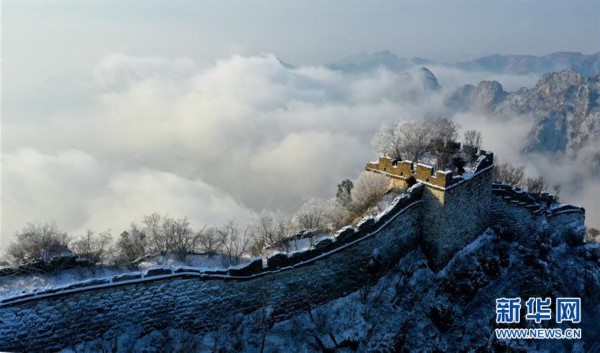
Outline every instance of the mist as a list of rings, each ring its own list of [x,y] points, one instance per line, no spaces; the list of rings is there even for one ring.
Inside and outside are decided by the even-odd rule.
[[[79,94],[86,97],[84,106],[56,111],[43,118],[25,121],[7,120],[2,124],[2,232],[0,247],[6,247],[15,232],[30,222],[56,221],[60,228],[77,235],[89,228],[97,230],[111,229],[116,235],[151,212],[188,217],[194,228],[222,223],[230,219],[245,222],[256,213],[265,210],[279,211],[291,215],[303,202],[312,197],[328,198],[335,195],[336,185],[344,178],[357,178],[366,162],[377,157],[370,144],[374,133],[383,124],[405,119],[430,118],[448,114],[443,105],[444,94],[453,87],[494,75],[487,73],[462,73],[457,70],[431,69],[441,79],[442,92],[427,91],[413,73],[395,73],[382,69],[359,75],[330,70],[322,66],[285,67],[274,54],[228,56],[210,63],[200,63],[188,58],[140,57],[111,53],[100,60],[81,78]],[[482,130],[485,147],[494,150],[503,161],[512,160],[525,165],[531,175],[543,174],[550,183],[563,185],[562,201],[585,205],[590,210],[599,210],[600,189],[598,179],[589,174],[577,172],[579,160],[564,158],[559,170],[555,158],[522,155],[532,119],[519,116],[485,116],[480,114],[462,113],[449,115],[465,129]],[[504,76],[497,78],[507,87],[535,84],[533,77]],[[588,225],[599,226],[600,218],[588,211]]]

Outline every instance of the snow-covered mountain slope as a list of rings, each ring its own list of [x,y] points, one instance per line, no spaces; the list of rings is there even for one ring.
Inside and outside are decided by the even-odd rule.
[[[536,243],[529,246],[512,238],[507,234],[499,235],[490,229],[459,252],[445,268],[437,274],[428,269],[426,256],[418,249],[411,251],[380,280],[358,291],[318,307],[309,308],[304,312],[282,322],[270,321],[270,308],[266,307],[251,314],[224,321],[218,330],[204,335],[192,335],[184,330],[157,330],[150,332],[129,332],[110,340],[96,340],[73,348],[78,351],[118,347],[135,351],[152,351],[158,347],[182,351],[297,352],[573,352],[600,352],[600,247],[596,244],[561,244],[554,247],[549,240],[539,233]],[[495,300],[500,297],[569,297],[582,297],[582,324],[572,326],[582,328],[583,340],[497,340],[494,335],[494,328],[503,326],[495,324]],[[520,324],[509,327],[570,327],[566,324],[556,324],[553,320],[537,324],[523,319]]]
[[[308,313],[274,326],[272,344],[282,340],[286,345],[295,345],[301,351],[320,350],[317,337],[332,351],[350,351],[340,347],[340,342],[353,342],[360,351],[425,352],[599,352],[600,347],[600,247],[596,244],[573,246],[565,244],[555,247],[541,237],[535,246],[527,246],[517,242],[506,240],[489,229],[455,257],[444,270],[435,275],[428,269],[424,255],[418,250],[405,257],[391,272],[371,288],[357,292],[314,310],[311,317]],[[581,325],[584,337],[582,341],[536,340],[505,341],[494,339],[494,328],[502,326],[495,324],[495,299],[501,297],[559,297],[574,296],[582,298],[584,320]],[[524,320],[517,327],[568,327],[552,322],[538,325]],[[319,315],[328,317],[327,323],[323,324],[314,318]],[[290,332],[296,332],[296,336],[290,336]]]
[[[600,161],[600,75],[590,78],[585,77],[570,68],[559,72],[545,74],[532,89],[523,88],[515,92],[507,93],[497,81],[483,81],[476,86],[466,85],[447,95],[446,100],[447,105],[456,110],[471,111],[500,116],[513,115],[530,116],[533,120],[533,127],[530,134],[527,150],[533,152],[565,153],[573,157],[583,150],[590,156],[590,166],[598,168]]]

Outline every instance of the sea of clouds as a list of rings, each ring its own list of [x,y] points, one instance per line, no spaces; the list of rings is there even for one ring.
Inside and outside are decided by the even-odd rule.
[[[194,228],[222,223],[232,218],[244,223],[257,212],[271,210],[292,214],[308,197],[333,197],[337,185],[343,178],[356,178],[363,169],[365,162],[377,158],[369,141],[382,124],[404,119],[446,116],[443,101],[444,92],[425,94],[421,82],[410,74],[396,73],[382,69],[360,74],[349,74],[319,66],[286,67],[274,55],[234,56],[202,65],[189,59],[143,58],[113,53],[100,61],[82,81],[80,94],[86,96],[86,105],[80,109],[59,111],[43,118],[21,121],[6,119],[2,126],[2,229],[0,247],[6,246],[14,233],[28,222],[56,221],[60,228],[77,235],[89,228],[100,230],[111,229],[116,235],[151,212],[188,217]],[[482,131],[485,147],[492,149],[504,160],[513,159],[524,163],[531,159],[520,155],[532,122],[524,117],[487,117],[480,114],[461,113],[452,116],[464,130],[474,128]],[[563,183],[563,199],[599,210],[600,189],[598,182],[587,175],[552,172],[552,160],[538,158],[527,168],[531,174],[546,173],[551,183]],[[482,79],[498,78],[508,89],[534,85],[536,78],[529,76],[496,76],[485,73],[467,73],[445,68],[430,68],[446,90],[465,83],[475,84]],[[598,225],[599,219],[591,219],[590,224]],[[590,187],[584,193],[581,186],[585,184]]]

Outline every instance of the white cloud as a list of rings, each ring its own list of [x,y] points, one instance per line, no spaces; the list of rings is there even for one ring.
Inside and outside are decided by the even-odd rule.
[[[192,72],[195,68],[195,64],[191,59],[185,58],[178,58],[170,60],[159,57],[135,57],[122,54],[111,54],[104,57],[96,66],[93,70],[92,75],[93,83],[101,87],[122,87],[133,81],[146,80],[150,78],[169,79],[173,77],[184,77]]]
[[[525,116],[489,116],[477,113],[459,113],[454,115],[453,119],[461,125],[462,131],[469,130],[479,130],[482,134],[484,147],[493,150],[495,154],[500,160],[505,161],[510,160],[521,165],[524,161],[521,158],[521,152],[528,144],[527,136],[533,125],[533,121]]]
[[[307,197],[334,194],[336,185],[341,179],[356,176],[370,155],[370,137],[383,121],[395,120],[408,112],[403,104],[375,96],[358,99],[365,83],[377,87],[376,80],[397,80],[392,73],[383,73],[376,77],[351,77],[319,67],[304,67],[297,70],[286,69],[273,55],[250,57],[235,56],[217,61],[212,67],[197,68],[186,60],[170,60],[159,58],[134,58],[121,55],[111,55],[101,61],[93,71],[92,106],[76,113],[66,112],[26,123],[7,122],[3,128],[3,234],[5,238],[27,222],[54,220],[68,231],[79,231],[87,227],[119,229],[153,211],[188,216],[196,226],[221,222],[229,218],[247,218],[251,212],[245,205],[258,211],[266,208],[292,211]]]
[[[2,155],[3,168],[2,225],[14,231],[30,222],[56,221],[59,226],[72,232],[82,232],[89,228],[100,230],[111,228],[118,233],[132,222],[141,220],[144,215],[154,212],[168,213],[174,216],[186,216],[197,225],[222,223],[230,218],[248,219],[253,212],[239,204],[229,195],[199,180],[187,179],[174,174],[145,168],[129,171],[118,171],[79,150],[68,150],[50,154],[31,149],[25,149]],[[0,244],[6,246],[12,233],[3,232]]]
[[[54,220],[67,231],[81,231],[90,226],[98,230],[110,228],[116,233],[133,221],[139,221],[144,213],[157,212],[189,217],[194,228],[235,218],[243,222],[252,212],[269,209],[291,212],[308,197],[333,197],[336,184],[344,178],[357,176],[373,154],[369,141],[382,123],[424,116],[438,116],[441,112],[442,95],[433,95],[419,102],[407,99],[407,91],[423,89],[406,75],[380,70],[371,75],[349,75],[319,67],[285,68],[273,54],[249,57],[234,56],[209,66],[197,64],[186,59],[138,58],[121,55],[109,55],[91,71],[88,95],[92,104],[82,110],[64,112],[25,123],[10,121],[3,123],[2,180],[2,246],[10,235],[30,221]],[[530,124],[524,120],[493,121],[477,115],[461,114],[455,117],[463,126],[482,130],[486,145],[505,158],[517,158]]]

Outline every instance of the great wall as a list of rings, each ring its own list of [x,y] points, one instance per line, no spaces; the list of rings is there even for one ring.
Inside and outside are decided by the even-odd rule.
[[[548,237],[556,244],[571,242],[583,237],[585,212],[582,208],[568,205],[545,207],[540,200],[517,188],[492,181],[493,157],[491,152],[482,151],[473,170],[462,175],[455,175],[451,172],[434,172],[432,167],[404,161],[396,163],[384,157],[366,166],[367,170],[388,175],[392,183],[404,184],[412,175],[418,183],[400,196],[383,212],[376,216],[363,219],[356,227],[349,226],[337,231],[334,241],[324,240],[307,251],[274,255],[266,259],[258,258],[248,264],[223,270],[203,271],[192,268],[158,268],[144,272],[93,280],[64,287],[26,294],[0,301],[0,351],[23,351],[56,350],[100,337],[110,339],[129,329],[135,328],[144,333],[169,327],[184,329],[192,333],[209,332],[236,315],[249,313],[270,305],[277,320],[285,320],[298,313],[353,292],[371,281],[375,281],[410,251],[419,247],[427,257],[430,269],[435,272],[443,268],[453,255],[489,227],[500,233],[513,235],[515,241],[529,243],[542,236]]]

